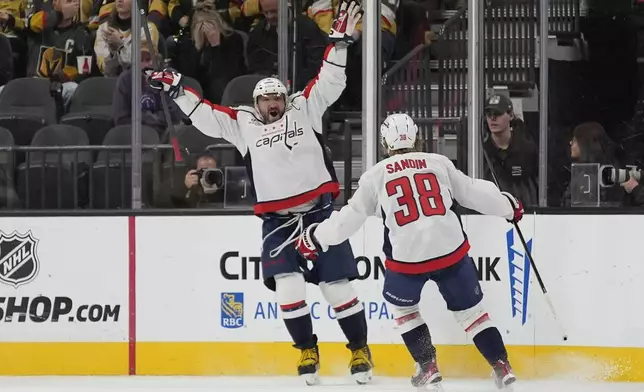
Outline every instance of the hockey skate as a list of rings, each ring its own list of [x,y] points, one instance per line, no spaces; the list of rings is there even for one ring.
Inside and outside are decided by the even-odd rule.
[[[311,386],[317,384],[319,380],[319,374],[318,374],[320,365],[319,362],[319,352],[317,344],[312,348],[301,348],[301,356],[298,362],[297,369],[298,367],[298,375],[303,378],[307,385]]]
[[[357,383],[361,385],[369,383],[372,378],[372,373],[373,363],[370,350],[368,346],[363,347],[358,349],[352,350],[351,360],[349,365],[352,376]],[[347,348],[351,348],[347,344]]]
[[[437,365],[435,358],[434,360],[420,364],[416,362],[416,374],[411,379],[412,386],[416,387],[420,391],[443,392],[442,383],[442,376],[439,371]]]
[[[510,392],[513,390],[512,384],[516,381],[516,377],[513,373],[513,371],[510,365],[507,361],[499,360],[494,364],[492,365],[493,369],[493,376],[495,380],[495,383],[498,389],[503,391]]]

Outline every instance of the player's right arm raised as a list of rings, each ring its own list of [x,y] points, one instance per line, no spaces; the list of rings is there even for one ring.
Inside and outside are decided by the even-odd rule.
[[[213,104],[202,98],[191,88],[182,86],[182,75],[168,70],[153,72],[150,77],[150,83],[151,87],[167,92],[177,105],[190,119],[193,125],[203,133],[214,138],[222,138],[234,145],[239,150],[242,155],[246,152],[247,147],[243,138],[241,135],[240,128],[237,122],[237,110],[232,108]]]
[[[486,215],[493,215],[502,217],[511,222],[520,220],[523,214],[523,207],[520,202],[510,194],[506,192],[501,192],[494,183],[485,180],[472,178],[466,175],[456,168],[448,158],[444,157],[444,161],[454,195],[455,200],[461,205],[466,208],[474,210]]]

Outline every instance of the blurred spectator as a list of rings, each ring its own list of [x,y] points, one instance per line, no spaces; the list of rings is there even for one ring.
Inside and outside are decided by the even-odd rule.
[[[260,8],[264,17],[250,30],[247,52],[250,73],[273,76],[278,74],[278,10],[279,0],[259,0]],[[310,80],[316,77],[321,65],[327,43],[326,35],[319,29],[315,22],[302,14],[296,12],[295,16],[289,15],[289,21],[297,23],[296,52],[296,81],[291,81],[291,91],[298,91],[303,90]],[[289,75],[292,75],[293,64],[289,61]],[[292,42],[292,32],[290,28],[288,42]]]
[[[166,0],[147,0],[147,14],[149,21],[155,25],[157,30],[167,35],[171,32],[169,31],[168,6]],[[116,1],[114,0],[95,0],[92,7],[91,14],[89,18],[89,24],[90,28],[95,30],[109,18],[117,8]],[[145,4],[145,0],[141,0],[138,4]],[[129,4],[131,7],[131,2]]]
[[[141,68],[136,72],[143,72],[142,79],[141,113],[142,117],[142,124],[155,128],[162,137],[167,127],[159,91],[151,88],[148,83],[146,73],[152,69],[153,59],[149,44],[145,41],[142,41],[141,58]],[[132,120],[132,86],[131,81],[133,68],[129,68],[119,75],[112,102],[114,120],[116,125],[130,124]],[[172,119],[174,124],[179,124],[181,120],[181,116],[173,101],[168,99]]]
[[[538,150],[536,145],[527,133],[525,125],[521,119],[515,117],[512,102],[506,95],[492,95],[485,103],[486,126],[483,146],[490,159],[501,190],[509,192],[518,198],[527,206],[538,206],[538,192],[537,188],[538,174]],[[486,163],[484,178],[493,181],[492,173]]]
[[[601,124],[594,122],[587,122],[579,125],[573,130],[573,137],[570,143],[570,155],[573,163],[589,163],[601,165],[609,165],[619,168],[619,165],[614,156],[614,148],[612,140],[609,138]],[[609,188],[601,188],[599,198],[602,205],[609,205],[618,206],[624,203],[624,193],[617,185]],[[569,183],[566,189],[562,202],[562,206],[571,206],[571,202],[572,190]]]
[[[13,61],[11,45],[8,39],[1,34],[0,35],[0,93],[2,90],[3,86],[13,79],[13,68],[14,64]]]
[[[382,59],[383,63],[388,63],[394,51],[394,46],[396,42],[397,27],[396,20],[396,14],[399,4],[399,0],[381,0],[381,37]],[[328,34],[341,0],[314,0],[308,8],[308,16],[314,20],[322,31]],[[362,23],[360,22],[357,27],[357,31],[361,31]],[[355,50],[361,50],[360,48]]]
[[[198,157],[196,163],[195,168],[188,171],[185,176],[183,183],[176,182],[172,187],[166,184],[165,191],[169,192],[169,198],[161,199],[160,203],[163,207],[186,208],[196,208],[205,207],[214,203],[221,205],[223,202],[223,172],[217,168],[217,163],[215,159],[212,155],[206,153]]]
[[[28,31],[28,59],[27,76],[35,76],[52,79],[59,79],[63,82],[62,89],[63,99],[67,106],[79,82],[90,76],[94,62],[91,54],[92,42],[91,35],[84,26],[77,21],[80,5],[79,0],[54,0],[51,4],[51,10],[47,11],[47,7],[42,6],[43,10],[33,13],[27,21]]]
[[[211,102],[219,104],[225,88],[229,81],[238,76],[245,74],[246,70],[243,39],[222,18],[212,3],[206,1],[196,4],[191,20],[190,34],[183,34],[177,43],[177,54],[173,61],[178,71],[185,75],[197,79],[204,90],[204,97]]]
[[[228,24],[237,28],[244,28],[240,24],[242,18],[241,1],[235,0],[197,0],[196,5],[194,0],[169,0],[168,9],[173,31],[178,31],[189,27],[190,23],[190,18],[192,14],[194,6],[203,2],[207,2],[213,4],[215,9]]]
[[[628,204],[632,206],[644,206],[644,187],[636,180],[632,177],[630,177],[629,180],[621,184],[628,196],[627,197]],[[640,179],[640,181],[644,180],[644,179]]]
[[[98,29],[94,46],[99,70],[106,76],[117,76],[125,69],[129,68],[131,64],[132,37],[131,32],[131,12],[132,0],[116,0],[116,8],[110,16]],[[156,48],[159,39],[159,35],[155,25],[149,22],[150,34]],[[142,39],[145,39],[145,31],[141,29]]]
[[[25,26],[25,0],[4,0],[0,2],[0,32],[5,35],[15,35],[15,32],[23,30]]]

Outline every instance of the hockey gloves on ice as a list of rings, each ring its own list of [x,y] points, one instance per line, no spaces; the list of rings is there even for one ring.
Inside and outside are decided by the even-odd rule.
[[[304,259],[314,261],[316,260],[319,254],[321,247],[317,240],[315,239],[314,234],[315,229],[318,224],[314,223],[307,227],[300,236],[296,244],[296,248],[298,252]]]
[[[334,20],[329,35],[329,40],[337,46],[347,47],[355,41],[354,34],[356,27],[362,17],[361,4],[355,1],[342,1],[339,7],[337,15]]]
[[[513,223],[518,223],[522,218],[524,214],[524,209],[522,203],[508,192],[504,192],[500,192],[509,200],[511,205],[513,209],[513,215],[512,219],[508,219],[508,222]]]
[[[149,83],[152,88],[165,91],[173,99],[177,98],[180,94],[182,90],[181,83],[182,75],[167,69],[163,71],[156,71],[152,72],[149,78]]]

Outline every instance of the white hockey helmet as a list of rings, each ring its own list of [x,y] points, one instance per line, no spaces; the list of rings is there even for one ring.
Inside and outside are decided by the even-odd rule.
[[[410,149],[415,146],[418,129],[417,126],[411,118],[407,114],[401,113],[396,113],[390,115],[386,118],[381,126],[381,143],[384,148],[391,150]]]
[[[259,97],[271,94],[279,94],[283,95],[286,100],[287,90],[283,83],[279,79],[273,78],[266,78],[259,81],[256,85],[253,92],[253,100],[256,105]]]

